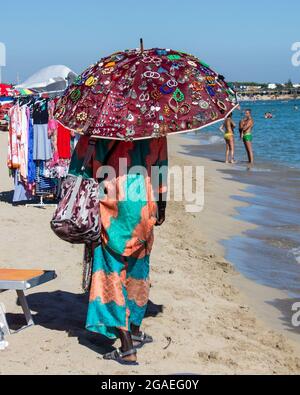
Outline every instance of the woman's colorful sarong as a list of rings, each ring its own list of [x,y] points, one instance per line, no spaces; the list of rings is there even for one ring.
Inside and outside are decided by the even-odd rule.
[[[99,170],[105,166],[111,166],[115,172],[115,177],[108,177],[103,183],[103,197],[100,204],[100,212],[102,225],[101,234],[102,244],[94,251],[93,272],[88,313],[86,326],[88,330],[102,334],[110,338],[116,338],[118,329],[130,330],[131,323],[139,327],[144,317],[148,303],[150,286],[149,275],[149,259],[153,244],[153,230],[157,216],[157,203],[155,196],[166,194],[167,182],[165,171],[158,184],[154,185],[151,176],[153,167],[167,169],[168,163],[167,150],[167,142],[165,138],[132,142],[101,140],[97,142],[93,159],[85,171],[85,177],[99,178]],[[82,137],[76,147],[71,163],[70,174],[79,175],[88,145],[88,137]],[[119,169],[119,159],[126,160],[126,173]],[[145,172],[141,172],[141,167],[145,167]],[[114,197],[109,193],[115,191]]]

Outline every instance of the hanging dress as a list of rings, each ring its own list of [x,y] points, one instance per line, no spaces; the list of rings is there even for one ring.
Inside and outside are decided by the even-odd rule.
[[[8,157],[7,162],[8,168],[12,170],[19,169],[21,164],[20,160],[19,151],[20,150],[19,143],[19,139],[18,132],[20,125],[20,110],[18,105],[16,105],[11,108],[9,112],[10,122],[8,137]]]
[[[48,123],[49,117],[48,112],[47,101],[38,102],[34,103],[33,112],[34,134],[34,145],[33,156],[34,160],[39,161],[46,161],[52,158],[52,150],[51,141],[48,135]]]

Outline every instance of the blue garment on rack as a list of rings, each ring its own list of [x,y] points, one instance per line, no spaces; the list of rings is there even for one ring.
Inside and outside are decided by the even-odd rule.
[[[20,181],[19,172],[20,171],[16,170],[14,176],[15,189],[14,190],[13,203],[17,203],[24,202],[31,200],[32,200],[32,196],[30,192],[25,188],[24,184]]]
[[[33,129],[34,127],[34,141],[33,156],[34,160],[39,161],[46,161],[52,158],[53,156],[51,144],[51,141],[48,135],[48,124],[34,124]]]
[[[32,185],[35,181],[36,175],[36,165],[33,158],[34,146],[34,132],[32,119],[30,117],[29,121],[28,138],[28,183]]]
[[[48,178],[44,176],[45,162],[43,161],[38,161],[36,164],[36,195],[41,195],[54,194],[56,191],[56,183],[54,179]]]

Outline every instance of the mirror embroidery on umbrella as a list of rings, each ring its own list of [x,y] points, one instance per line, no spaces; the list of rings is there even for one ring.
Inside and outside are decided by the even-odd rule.
[[[192,55],[165,49],[152,49],[143,51],[137,50],[130,50],[113,54],[92,65],[77,78],[57,105],[56,112],[56,118],[67,127],[81,133],[103,138],[131,140],[142,138],[155,138],[167,135],[201,128],[221,120],[237,106],[236,94],[220,75],[215,72],[205,63]],[[83,128],[83,124],[88,126]]]

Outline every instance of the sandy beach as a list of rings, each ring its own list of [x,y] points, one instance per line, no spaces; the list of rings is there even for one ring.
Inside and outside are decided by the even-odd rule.
[[[186,213],[184,203],[169,202],[166,225],[156,231],[156,240],[152,257],[151,300],[155,305],[163,306],[162,312],[148,315],[144,329],[155,338],[155,342],[139,351],[139,367],[130,368],[103,361],[100,353],[111,350],[111,345],[98,336],[85,331],[84,327],[87,301],[81,290],[81,275],[82,247],[70,245],[59,240],[51,231],[49,222],[53,214],[53,208],[42,209],[11,206],[9,200],[13,186],[6,167],[7,134],[0,133],[0,208],[1,268],[24,268],[55,269],[58,276],[55,281],[29,292],[28,300],[35,318],[36,326],[7,338],[10,344],[8,349],[0,352],[0,374],[161,374],[184,373],[217,374],[300,374],[300,350],[296,343],[280,331],[275,330],[255,312],[255,307],[246,301],[255,289],[249,281],[245,294],[239,290],[242,280],[224,256],[225,252],[219,241],[237,235],[252,226],[234,219],[238,202],[232,199],[232,195],[246,195],[244,185],[231,179],[220,172],[226,165],[206,159],[185,156],[182,145],[194,143],[181,137],[169,138],[170,163],[180,165],[197,164],[205,167],[205,206],[203,212],[195,214]],[[0,295],[0,302],[5,303],[9,321],[15,324],[21,317],[15,294],[8,292]]]

